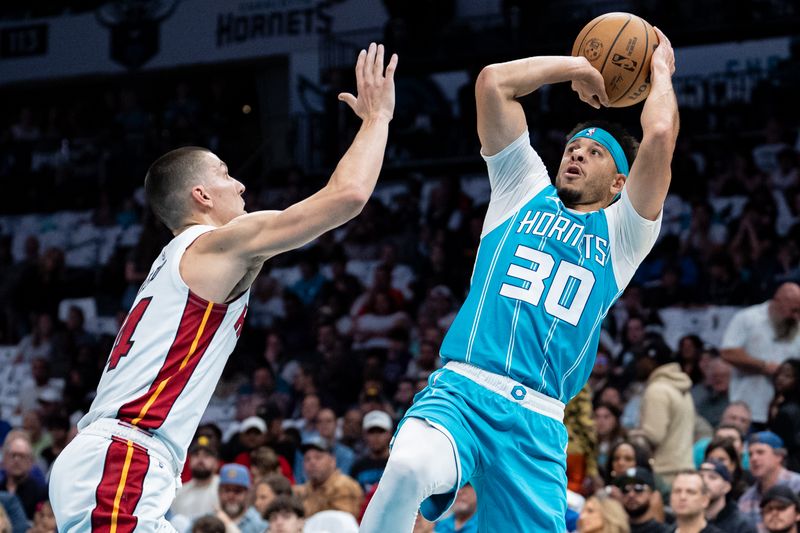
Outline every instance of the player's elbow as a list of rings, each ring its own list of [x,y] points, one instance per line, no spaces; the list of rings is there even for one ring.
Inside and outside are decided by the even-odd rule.
[[[488,65],[482,69],[477,78],[475,87],[476,99],[480,100],[485,97],[491,95],[501,93],[501,76],[496,65]]]
[[[357,187],[350,187],[342,191],[341,191],[339,200],[342,210],[346,215],[348,220],[360,214],[367,203],[369,201],[370,195],[369,191],[364,191]]]

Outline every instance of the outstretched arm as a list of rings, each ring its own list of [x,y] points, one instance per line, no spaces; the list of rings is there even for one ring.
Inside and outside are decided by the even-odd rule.
[[[608,103],[602,76],[584,57],[558,56],[540,56],[491,65],[484,68],[479,75],[476,84],[477,124],[483,155],[490,156],[499,152],[520,136],[527,127],[524,112],[517,99],[534,91],[543,85],[571,81],[572,87],[583,101],[597,108]]]
[[[213,292],[227,297],[226,291],[232,291],[248,272],[276,254],[300,247],[329,230],[339,226],[358,215],[371,196],[380,172],[387,140],[389,123],[393,115],[395,97],[393,76],[398,62],[397,55],[393,55],[384,73],[384,46],[371,43],[368,51],[362,50],[356,63],[357,96],[347,93],[340,94],[338,98],[350,106],[363,122],[351,145],[338,164],[329,181],[320,191],[282,211],[259,211],[240,216],[223,226],[202,236],[187,252],[192,254],[192,262],[182,262],[182,274],[187,275],[186,268],[191,268],[215,280]]]
[[[656,28],[660,41],[651,59],[651,91],[644,104],[641,116],[643,136],[636,159],[633,164],[625,186],[632,205],[641,216],[650,220],[655,220],[661,211],[666,197],[671,179],[671,163],[679,128],[679,119],[677,102],[672,83],[671,77],[675,70],[674,53],[670,42],[664,34]]]

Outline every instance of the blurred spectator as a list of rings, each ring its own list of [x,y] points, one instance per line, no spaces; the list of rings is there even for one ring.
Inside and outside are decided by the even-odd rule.
[[[720,529],[708,523],[705,516],[706,511],[710,503],[710,493],[701,474],[693,470],[687,470],[678,473],[674,478],[670,495],[670,503],[676,518],[676,531],[683,533],[724,533]]]
[[[647,381],[641,403],[640,428],[634,432],[643,435],[654,448],[653,469],[669,485],[677,472],[692,467],[692,448],[695,419],[694,405],[690,394],[691,380],[673,360],[670,350],[660,342],[654,342],[645,348],[644,357],[637,361],[637,369],[641,377],[646,377]]]
[[[567,459],[567,472],[568,490],[579,493],[585,489],[585,485],[597,478],[599,473],[597,461],[597,437],[592,416],[591,389],[586,384],[578,394],[567,403],[564,413],[564,423],[567,429],[568,436]]]
[[[368,299],[364,302],[362,310],[353,320],[353,327],[352,332],[354,349],[363,350],[374,348],[388,349],[390,345],[389,333],[397,329],[406,329],[410,327],[410,321],[408,315],[398,307],[391,295],[385,291],[371,291]]]
[[[800,285],[793,283],[785,283],[778,288],[771,300],[739,311],[730,322],[723,338],[721,356],[734,367],[730,384],[729,397],[731,402],[742,401],[748,404],[752,413],[752,422],[759,424],[759,430],[764,428],[768,419],[768,408],[770,399],[774,396],[774,389],[770,378],[775,372],[779,364],[788,358],[800,353]]]
[[[302,255],[298,265],[300,272],[300,278],[288,289],[297,295],[305,306],[311,306],[316,300],[326,280],[326,279],[319,271],[319,266],[316,260],[307,253]]]
[[[45,426],[51,439],[50,445],[42,451],[39,455],[44,461],[48,474],[50,468],[57,457],[70,441],[70,422],[66,415],[62,413],[56,412],[47,417],[45,421]]]
[[[707,461],[701,465],[699,471],[708,490],[710,501],[706,509],[705,516],[709,524],[714,526],[726,533],[756,533],[756,529],[740,515],[736,502],[728,497],[732,488],[731,482],[732,480],[730,472],[722,462]]]
[[[306,515],[303,505],[297,498],[289,495],[282,495],[275,498],[266,509],[263,516],[269,523],[268,533],[302,533],[304,530],[304,518]]]
[[[36,358],[31,363],[31,374],[29,378],[20,390],[18,410],[22,413],[38,409],[40,405],[39,400],[43,396],[50,401],[60,401],[64,384],[63,380],[51,376],[49,361],[41,358]]]
[[[704,457],[701,463],[710,461],[724,465],[731,475],[731,491],[729,497],[731,500],[736,502],[749,488],[746,477],[740,462],[740,455],[736,450],[732,440],[728,438],[722,438],[716,437],[710,443],[706,449]]]
[[[597,435],[597,464],[605,468],[608,462],[610,451],[614,446],[625,438],[626,433],[620,424],[621,411],[615,406],[611,404],[600,402],[594,409],[594,424]]]
[[[47,500],[48,496],[46,484],[32,475],[32,471],[34,464],[34,458],[30,440],[24,431],[15,430],[8,434],[3,445],[2,469],[0,469],[0,491],[6,491],[17,496],[22,504],[28,519],[32,521],[37,505],[41,502]]]
[[[36,314],[35,322],[31,333],[22,338],[17,347],[16,363],[30,363],[35,359],[43,359],[49,361],[53,359],[54,343],[54,336],[53,320],[51,316],[45,313]]]
[[[337,430],[337,419],[333,410],[329,408],[321,408],[317,415],[315,425],[320,437],[326,440],[332,448],[338,468],[345,474],[350,475],[355,456],[353,450],[339,442],[336,436]]]
[[[50,446],[52,440],[49,434],[43,428],[41,418],[38,411],[28,411],[23,414],[21,428],[29,437],[31,444],[34,460],[38,461],[42,451]]]
[[[255,483],[255,492],[253,505],[260,515],[267,519],[266,510],[277,497],[292,495],[291,483],[281,474],[277,474],[273,473],[262,478]]]
[[[796,492],[785,486],[777,485],[768,490],[763,496],[760,504],[763,521],[760,525],[767,533],[798,533],[798,528],[800,528],[800,500]]]
[[[178,489],[177,493],[170,509],[173,513],[183,515],[191,520],[213,512],[220,505],[219,494],[220,476],[216,473],[219,465],[219,455],[216,447],[206,435],[200,435],[195,438],[188,451],[188,460],[192,478]]]
[[[225,515],[237,526],[241,533],[263,533],[267,527],[267,523],[254,508],[248,505],[251,498],[250,492],[251,486],[250,478],[247,468],[239,464],[232,463],[221,466],[219,477],[219,496],[220,508]]]
[[[241,454],[247,455],[249,464],[249,453],[264,443],[267,430],[267,426],[263,419],[257,416],[251,416],[244,419],[239,426],[239,431],[223,446],[221,455],[222,459],[230,461],[234,460]]]
[[[259,446],[250,453],[250,470],[254,487],[261,479],[276,474],[291,479],[291,467],[288,462],[284,457],[277,455],[273,449],[267,446]]]
[[[589,498],[586,502],[581,512],[578,522],[578,533],[629,533],[631,530],[628,522],[628,518],[622,505],[616,500],[611,498],[606,493],[601,491]]]
[[[7,513],[4,508],[0,505],[0,533],[12,533],[12,525]]]
[[[749,440],[750,462],[750,470],[756,481],[738,500],[739,509],[743,515],[752,525],[756,526],[761,522],[760,503],[762,498],[770,488],[779,485],[787,486],[796,493],[800,490],[800,474],[788,470],[782,466],[786,453],[782,440],[772,432],[764,431],[752,435]]]
[[[731,366],[719,357],[714,357],[706,364],[706,379],[692,386],[691,391],[692,398],[698,415],[702,416],[713,426],[717,426],[721,421],[723,412],[729,403],[728,394],[731,372]]]
[[[192,526],[191,533],[226,533],[226,524],[219,517],[211,515],[206,515],[197,519]]]
[[[369,494],[378,483],[386,467],[389,455],[389,443],[392,437],[394,426],[392,419],[386,412],[376,410],[365,414],[363,421],[364,440],[366,444],[367,454],[358,458],[353,464],[350,476],[358,482],[365,494]]]
[[[655,489],[655,482],[652,472],[642,467],[631,467],[618,475],[614,480],[613,488],[617,489],[620,493],[620,497],[624,508],[628,516],[631,533],[666,533],[670,530],[657,516],[657,511],[653,505],[655,501],[660,501],[660,497]]]
[[[324,510],[339,510],[348,512],[357,518],[360,510],[363,498],[363,491],[355,480],[341,473],[337,468],[335,458],[329,445],[325,440],[318,436],[304,442],[301,448],[304,458],[304,464],[307,483],[293,487],[295,494],[302,499],[306,513],[309,516]]]
[[[774,376],[775,396],[770,406],[768,428],[782,438],[787,451],[786,467],[796,472],[800,472],[800,359],[794,358],[785,361],[779,366]]]
[[[360,408],[354,407],[346,411],[342,421],[342,435],[340,442],[353,450],[356,455],[360,455],[364,448],[362,437],[363,437],[363,414]]]
[[[48,501],[42,501],[37,507],[33,521],[33,526],[28,531],[28,533],[56,533],[56,522],[52,507]]]
[[[28,521],[23,507],[19,499],[15,495],[8,492],[0,490],[0,513],[5,513],[5,518],[9,524],[9,533],[25,533],[28,528]],[[3,519],[0,519],[1,524]]]
[[[434,533],[478,533],[478,519],[474,518],[477,508],[477,497],[474,489],[470,483],[466,483],[457,493],[452,508],[452,514],[448,517],[438,522],[434,528]]]

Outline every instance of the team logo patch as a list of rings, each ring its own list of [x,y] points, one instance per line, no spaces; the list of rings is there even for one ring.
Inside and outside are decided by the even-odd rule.
[[[527,393],[526,389],[522,386],[518,385],[511,390],[511,396],[515,399],[519,401],[523,400]]]
[[[587,136],[593,136],[596,130],[596,128],[589,128],[586,133]]]

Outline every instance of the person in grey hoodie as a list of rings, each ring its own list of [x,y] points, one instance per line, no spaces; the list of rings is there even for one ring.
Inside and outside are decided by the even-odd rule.
[[[653,471],[669,485],[679,471],[693,468],[692,454],[693,436],[695,424],[695,409],[690,391],[692,384],[690,377],[682,371],[679,363],[674,360],[672,352],[660,339],[651,339],[645,347],[636,363],[637,378],[646,382],[640,406],[640,426],[632,432],[647,439],[654,449],[653,460]]]

